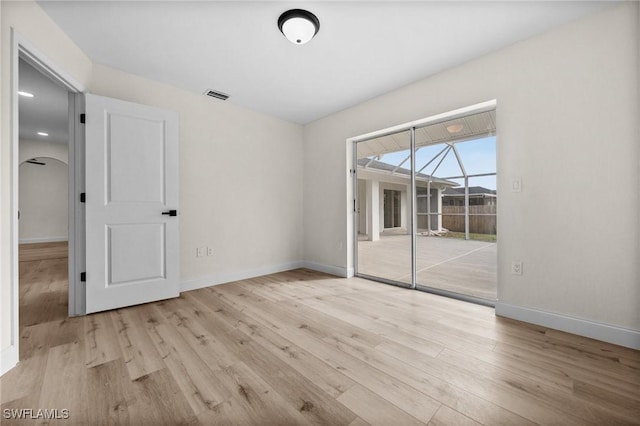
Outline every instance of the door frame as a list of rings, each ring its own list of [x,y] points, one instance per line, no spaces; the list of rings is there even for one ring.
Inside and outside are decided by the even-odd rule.
[[[18,199],[19,159],[19,98],[17,94],[19,86],[19,59],[23,59],[31,65],[65,87],[69,92],[69,180],[68,230],[69,250],[69,316],[83,315],[82,305],[78,304],[78,272],[83,265],[84,250],[83,225],[83,214],[77,195],[83,184],[82,150],[83,134],[79,125],[78,114],[82,106],[82,93],[86,90],[84,86],[32,44],[12,27],[11,29],[10,98],[11,178],[10,210],[11,230],[10,234],[11,294],[11,349],[15,353],[11,361],[18,362],[19,326],[19,245]],[[3,365],[3,370],[9,369],[14,366]]]

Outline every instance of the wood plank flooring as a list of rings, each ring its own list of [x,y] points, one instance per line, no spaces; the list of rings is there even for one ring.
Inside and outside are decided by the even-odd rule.
[[[19,244],[19,256],[20,262],[50,259],[64,259],[68,258],[68,242],[53,242],[37,243]]]
[[[224,424],[417,425],[640,424],[640,352],[523,323],[495,317],[493,309],[358,279],[341,279],[308,270],[297,270],[183,293],[180,298],[76,318],[67,318],[58,307],[66,291],[66,270],[52,259],[21,262],[21,319],[21,363],[0,379],[1,409],[69,409],[70,419],[65,424]]]

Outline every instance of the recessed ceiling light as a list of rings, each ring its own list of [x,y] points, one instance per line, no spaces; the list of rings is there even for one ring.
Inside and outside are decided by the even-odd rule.
[[[38,135],[43,136],[48,136],[49,134],[45,132],[37,132]]]
[[[464,126],[461,124],[453,124],[446,126],[446,130],[450,133],[452,134],[454,133],[458,133],[462,130]]]
[[[300,9],[292,9],[281,14],[278,20],[278,27],[288,40],[295,44],[304,44],[308,42],[318,33],[320,25],[318,18],[313,13]]]
[[[20,96],[27,97],[31,98],[35,96],[31,93],[24,91],[18,91],[18,93]]]

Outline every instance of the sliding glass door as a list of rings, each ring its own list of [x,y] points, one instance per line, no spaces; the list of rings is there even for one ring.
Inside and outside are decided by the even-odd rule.
[[[357,142],[354,146],[357,218],[356,269],[358,275],[383,281],[491,305],[496,300],[497,230],[496,143],[495,110],[488,110],[410,128],[404,131]]]
[[[497,212],[495,111],[488,111],[426,126],[415,129],[416,145],[417,194],[426,198],[417,202],[418,227],[416,237],[416,288],[490,301],[496,301],[497,232],[496,213]]]
[[[356,164],[357,220],[357,266],[358,274],[403,286],[410,286],[412,282],[411,220],[412,202],[411,138],[410,131],[404,131],[357,143],[355,150]]]

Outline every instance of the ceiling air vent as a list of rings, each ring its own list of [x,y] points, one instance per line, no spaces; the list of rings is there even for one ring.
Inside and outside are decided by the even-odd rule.
[[[230,96],[221,92],[216,91],[209,89],[208,89],[203,93],[207,96],[223,100],[227,100]]]

